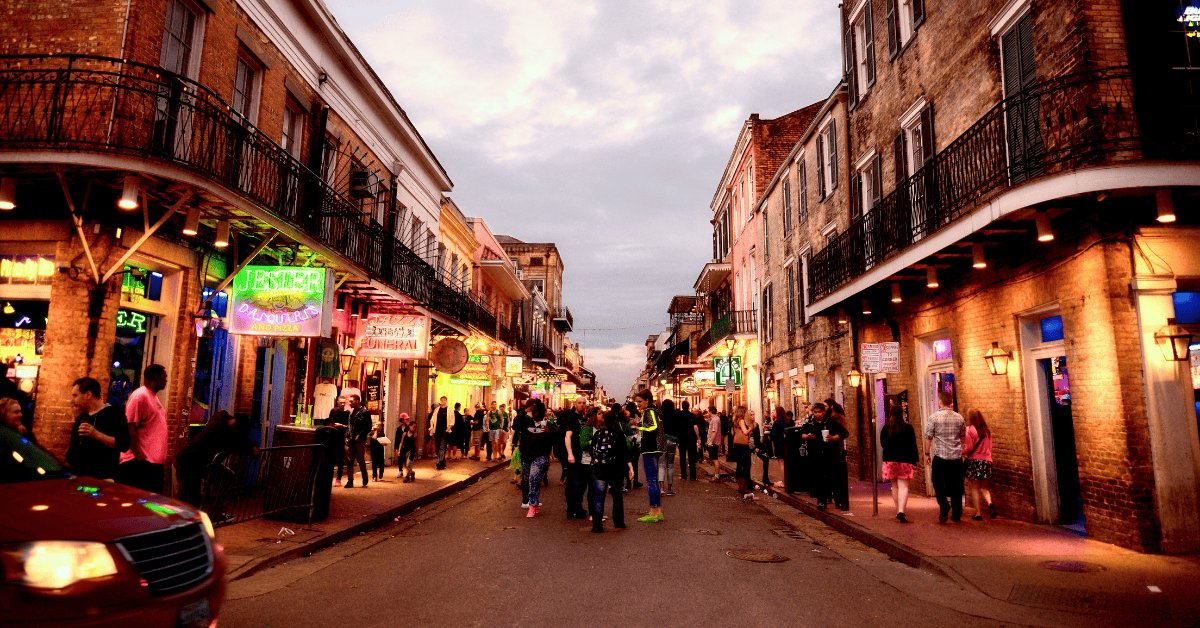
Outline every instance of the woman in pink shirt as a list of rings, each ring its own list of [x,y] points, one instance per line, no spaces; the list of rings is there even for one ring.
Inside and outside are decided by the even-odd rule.
[[[992,440],[990,430],[982,414],[978,409],[972,408],[966,414],[968,425],[962,444],[965,463],[965,475],[968,482],[968,488],[976,514],[971,518],[978,521],[982,520],[984,510],[980,500],[981,496],[986,501],[989,518],[995,518],[997,514],[992,499],[989,480],[993,471]]]

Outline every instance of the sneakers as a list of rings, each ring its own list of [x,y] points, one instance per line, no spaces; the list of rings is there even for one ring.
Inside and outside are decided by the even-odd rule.
[[[983,519],[982,515],[976,514],[971,517],[972,520],[977,521],[982,521]]]
[[[339,487],[343,484],[342,483],[340,478],[336,479],[334,485]]]
[[[524,502],[524,500],[521,504],[520,508],[523,509],[527,509],[530,507],[529,506],[528,502]]]
[[[540,510],[537,506],[530,506],[526,515],[527,518],[533,518],[539,514]]]
[[[668,490],[664,492],[663,491],[663,496],[674,496],[676,495],[674,491],[672,490]]]
[[[649,513],[637,519],[638,522],[663,522],[664,518],[662,514],[653,514]]]

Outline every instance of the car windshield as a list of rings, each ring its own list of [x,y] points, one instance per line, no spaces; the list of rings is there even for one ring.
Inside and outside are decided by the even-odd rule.
[[[66,477],[68,473],[62,465],[50,454],[39,447],[34,442],[8,427],[0,426],[0,483],[24,482]]]

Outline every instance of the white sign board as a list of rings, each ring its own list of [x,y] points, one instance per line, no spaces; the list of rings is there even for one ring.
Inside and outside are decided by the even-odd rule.
[[[900,373],[900,359],[899,342],[885,342],[881,344],[881,355],[882,371],[886,373]]]
[[[883,343],[861,343],[860,352],[860,367],[863,373],[896,373],[900,371],[899,342],[885,342]]]

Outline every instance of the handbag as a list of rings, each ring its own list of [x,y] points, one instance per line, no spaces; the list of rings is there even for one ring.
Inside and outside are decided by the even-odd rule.
[[[391,444],[391,440],[387,437],[385,436],[381,436],[376,439],[378,443],[382,445],[386,445]]]
[[[748,435],[742,432],[740,428],[734,430],[733,439],[733,445],[749,445],[750,441]]]

